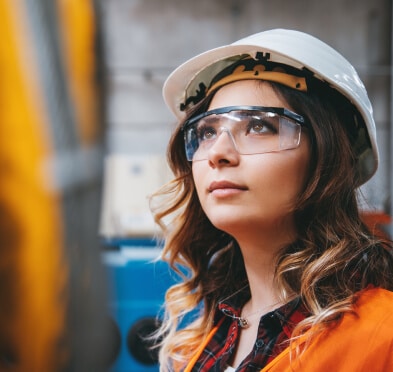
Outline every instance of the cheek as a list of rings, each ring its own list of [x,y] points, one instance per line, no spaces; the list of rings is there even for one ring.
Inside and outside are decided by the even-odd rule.
[[[310,179],[310,174],[311,150],[308,138],[303,139],[303,148],[301,153],[299,157],[293,167],[293,171],[296,175],[292,176],[297,178],[297,182],[299,186],[299,193],[301,193],[306,187]]]
[[[292,205],[296,200],[305,187],[309,178],[309,161],[308,150],[301,154],[301,156],[277,157],[277,153],[268,161],[259,174],[258,184],[261,185],[261,191],[267,193],[272,198],[272,202],[280,200],[284,205]]]
[[[284,178],[288,178],[288,185],[291,189],[294,195],[297,199],[304,190],[308,182],[309,178],[309,163],[307,158],[307,162],[297,162],[290,167],[285,170],[285,174]]]
[[[285,189],[297,198],[304,190],[310,178],[310,169],[311,149],[308,136],[303,134],[300,147],[294,151],[290,150],[286,155],[288,155],[286,159],[280,159],[280,164],[276,166],[277,171],[281,173],[282,183],[283,183],[282,188]]]
[[[192,164],[192,173],[194,184],[199,198],[200,196],[201,198],[201,193],[203,182],[203,175],[207,172],[203,172],[202,162],[195,162],[193,163]]]

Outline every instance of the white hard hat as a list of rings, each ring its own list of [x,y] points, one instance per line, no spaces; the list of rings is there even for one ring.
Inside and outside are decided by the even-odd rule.
[[[163,88],[163,94],[166,104],[179,120],[185,118],[184,108],[189,103],[193,104],[193,98],[210,85],[215,76],[224,69],[246,55],[255,58],[258,53],[268,53],[269,61],[290,66],[300,70],[306,69],[312,73],[314,77],[327,83],[344,96],[356,107],[364,121],[368,134],[361,145],[363,149],[358,160],[358,168],[362,183],[366,182],[376,171],[378,164],[378,151],[376,141],[376,131],[372,107],[365,88],[353,66],[338,52],[320,40],[310,35],[298,31],[281,29],[274,29],[249,36],[229,45],[216,48],[201,54],[189,60],[173,71],[166,81]]]

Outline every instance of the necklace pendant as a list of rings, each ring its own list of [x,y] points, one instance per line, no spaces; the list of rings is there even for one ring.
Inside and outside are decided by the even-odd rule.
[[[249,324],[248,320],[245,318],[240,317],[238,320],[238,325],[242,328],[248,328]]]

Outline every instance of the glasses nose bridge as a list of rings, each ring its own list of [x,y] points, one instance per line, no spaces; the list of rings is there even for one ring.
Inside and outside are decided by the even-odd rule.
[[[228,135],[229,138],[232,145],[237,152],[238,150],[238,148],[236,142],[235,137],[232,132],[228,127],[224,126],[220,126],[219,131],[219,135],[217,139],[216,143],[221,140],[221,137],[224,132]]]

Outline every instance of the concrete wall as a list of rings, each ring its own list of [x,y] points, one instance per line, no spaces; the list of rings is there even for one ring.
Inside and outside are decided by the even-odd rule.
[[[165,106],[161,97],[162,85],[169,72],[182,62],[200,52],[235,40],[252,33],[276,27],[292,28],[311,33],[334,47],[352,62],[367,87],[374,108],[381,151],[381,165],[376,177],[362,188],[373,207],[386,210],[389,199],[389,184],[391,165],[389,142],[390,138],[390,119],[391,9],[391,0],[332,0],[326,1],[304,0],[277,0],[273,1],[257,0],[197,0],[103,0],[109,87],[108,134],[107,139],[108,153],[125,154],[137,154],[152,153],[164,155],[167,141],[174,124],[174,119]]]

